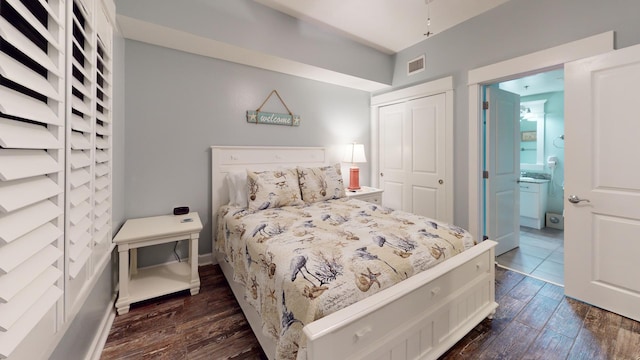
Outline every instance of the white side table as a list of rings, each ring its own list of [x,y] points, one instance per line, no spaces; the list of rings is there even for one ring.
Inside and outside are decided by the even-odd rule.
[[[191,295],[199,294],[200,282],[198,271],[198,244],[199,234],[202,229],[202,224],[197,212],[192,212],[184,215],[168,215],[134,219],[127,220],[113,240],[118,247],[119,257],[119,295],[116,306],[119,315],[127,313],[132,303],[183,290],[190,289]],[[165,264],[137,270],[137,248],[172,242],[181,240],[189,240],[189,261]]]
[[[345,190],[347,198],[355,198],[360,200],[369,202],[374,203],[380,205],[382,204],[382,196],[383,190],[371,187],[367,187],[363,186],[360,190],[350,191],[347,189]]]

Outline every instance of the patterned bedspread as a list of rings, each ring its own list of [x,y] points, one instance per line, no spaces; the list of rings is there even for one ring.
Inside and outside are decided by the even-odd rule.
[[[304,325],[356,302],[449,258],[473,246],[474,242],[470,234],[461,228],[405,212],[393,210],[360,200],[343,198],[299,206],[289,206],[253,212],[243,209],[223,206],[219,213],[216,248],[234,268],[234,279],[245,285],[246,291],[245,297],[261,315],[263,320],[263,331],[277,340],[277,359],[294,359],[305,344],[302,329]]]

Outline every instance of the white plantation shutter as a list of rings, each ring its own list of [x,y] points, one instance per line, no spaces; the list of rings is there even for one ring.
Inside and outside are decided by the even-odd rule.
[[[93,0],[72,0],[68,2],[67,55],[67,82],[66,105],[67,145],[66,178],[66,226],[65,239],[67,260],[65,306],[67,313],[75,313],[84,302],[89,292],[91,283],[108,262],[113,248],[111,228],[112,224],[111,148],[112,50],[112,28],[101,6]]]
[[[65,322],[71,321],[85,301],[102,269],[108,262],[113,245],[111,241],[112,97],[112,28],[104,9],[114,16],[112,0],[0,0],[0,334],[0,358],[42,358],[54,339],[60,339]]]
[[[85,282],[86,272],[91,270],[84,267],[91,255],[92,226],[83,226],[92,221],[93,157],[94,159],[95,99],[94,93],[95,85],[95,31],[91,21],[92,15],[81,1],[73,0],[68,4],[71,8],[67,38],[71,40],[67,44],[67,50],[70,55],[67,59],[69,75],[67,79],[67,118],[72,120],[67,123],[67,168],[68,176],[80,173],[67,186],[67,217],[68,275],[69,279],[75,279],[80,275],[79,283]],[[80,284],[73,286],[74,291],[68,294],[68,298],[73,303],[82,287]]]
[[[101,10],[96,14],[97,33],[96,72],[96,119],[94,189],[94,233],[93,240],[95,264],[107,255],[111,248],[112,208],[112,137],[112,70],[113,66],[112,55],[112,29],[108,22],[105,14]]]
[[[0,10],[0,358],[9,357],[22,341],[37,327],[40,334],[53,336],[56,330],[55,320],[62,319],[63,263],[65,126],[64,115],[64,26],[65,14],[64,3],[57,1],[33,1],[3,0]],[[55,321],[44,321],[45,317]]]

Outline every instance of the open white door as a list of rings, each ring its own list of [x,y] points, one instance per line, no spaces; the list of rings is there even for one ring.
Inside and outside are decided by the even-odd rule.
[[[640,81],[640,45],[565,64],[565,111],[566,159],[565,192],[567,199],[565,204],[565,294],[640,322],[640,169],[637,162],[640,151],[640,124],[638,112],[638,85]]]
[[[498,242],[496,249],[496,256],[513,249],[519,246],[519,188],[518,181],[520,173],[520,153],[517,148],[519,144],[520,136],[519,118],[520,96],[494,87],[486,87],[486,96],[488,107],[485,117],[486,121],[488,152],[486,156],[486,166],[489,176],[486,180],[486,234],[489,238]]]
[[[383,205],[448,222],[453,222],[452,213],[452,204],[448,203],[447,191],[451,189],[454,180],[448,177],[446,167],[453,165],[446,162],[447,156],[446,152],[448,139],[446,117],[446,95],[442,93],[401,103],[381,107],[379,111],[379,125],[380,133],[379,142],[380,156],[379,169],[379,185],[384,190]]]

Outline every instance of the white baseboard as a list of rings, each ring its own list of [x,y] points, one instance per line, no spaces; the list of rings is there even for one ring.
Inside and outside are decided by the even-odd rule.
[[[117,293],[112,297],[107,308],[100,325],[100,331],[96,335],[93,341],[86,360],[99,360],[105,345],[113,323],[116,315],[115,304]]]
[[[208,254],[203,254],[199,255],[198,259],[198,263],[199,267],[201,265],[216,264],[218,263],[212,253],[206,253]]]

